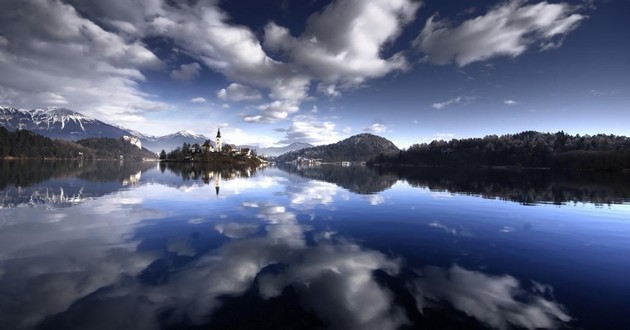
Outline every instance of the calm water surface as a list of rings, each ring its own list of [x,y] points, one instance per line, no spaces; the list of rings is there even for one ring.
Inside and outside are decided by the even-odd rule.
[[[618,174],[487,171],[465,172],[424,169],[374,170],[363,167],[273,167],[261,169],[224,169],[187,165],[98,163],[0,162],[0,329],[246,329],[397,329],[402,328],[447,329],[626,329],[630,328],[630,175]]]

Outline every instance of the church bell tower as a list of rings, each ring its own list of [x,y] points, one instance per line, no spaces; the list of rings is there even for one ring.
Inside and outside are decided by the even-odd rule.
[[[216,150],[220,152],[222,149],[221,139],[220,126],[217,131],[216,140],[215,146]]]

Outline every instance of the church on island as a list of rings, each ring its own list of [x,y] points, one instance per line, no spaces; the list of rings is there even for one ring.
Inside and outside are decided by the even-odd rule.
[[[220,128],[219,126],[215,139],[215,143],[214,147],[208,139],[202,146],[206,152],[219,152],[233,154],[239,154],[248,157],[255,156],[250,148],[236,148],[229,144],[223,145],[221,135]]]
[[[222,145],[220,127],[219,127],[217,131],[216,137],[215,140],[215,146],[213,147],[210,142],[210,140],[205,141],[203,145],[204,149],[208,152],[221,152],[222,150]]]

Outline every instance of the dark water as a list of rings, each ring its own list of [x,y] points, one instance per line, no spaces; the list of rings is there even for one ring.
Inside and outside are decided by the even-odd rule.
[[[0,162],[0,329],[319,329],[423,329],[545,328],[550,329],[629,329],[630,316],[630,174],[486,171],[466,172],[411,168],[394,170],[359,167],[326,167],[245,169],[207,168],[192,165],[168,167],[163,164]]]

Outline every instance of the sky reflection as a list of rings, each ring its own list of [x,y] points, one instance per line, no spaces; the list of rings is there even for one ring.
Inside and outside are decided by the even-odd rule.
[[[124,187],[119,180],[115,189],[105,188],[98,196],[67,207],[17,207],[0,209],[0,328],[88,329],[111,328],[153,329],[171,327],[224,325],[236,306],[249,306],[236,313],[244,320],[272,320],[264,306],[298,306],[298,315],[280,310],[273,316],[289,322],[293,318],[319,321],[304,327],[344,329],[396,329],[406,325],[415,327],[439,324],[462,328],[470,327],[548,329],[603,322],[589,317],[575,302],[595,294],[588,286],[595,282],[613,310],[621,308],[618,299],[629,291],[620,274],[629,269],[628,223],[621,220],[628,205],[613,205],[604,209],[585,203],[582,207],[546,205],[531,207],[499,200],[459,195],[436,199],[432,191],[398,182],[385,192],[358,194],[330,182],[313,180],[273,168],[241,176],[221,175],[216,195],[215,173],[198,171],[198,178],[182,179],[179,172],[148,170]]]

